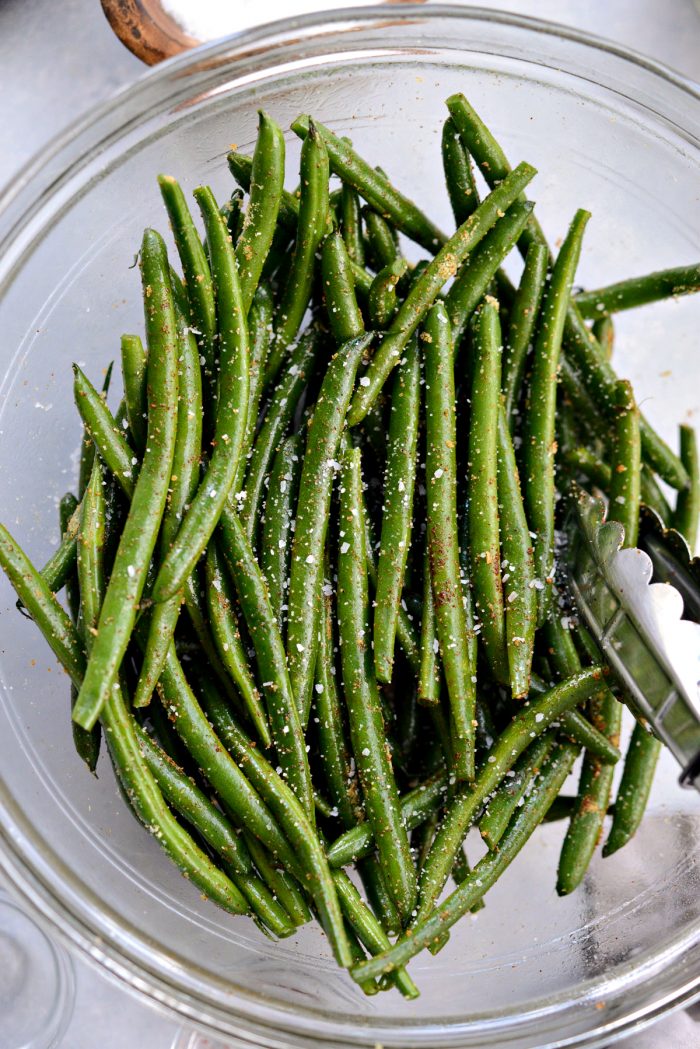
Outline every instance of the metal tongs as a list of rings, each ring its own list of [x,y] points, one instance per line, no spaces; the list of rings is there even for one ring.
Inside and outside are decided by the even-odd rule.
[[[622,549],[625,529],[616,522],[605,522],[605,503],[576,486],[569,529],[568,569],[569,584],[580,613],[625,692],[631,708],[669,748],[682,767],[680,783],[700,790],[700,559],[694,559],[682,535],[664,527],[656,513],[643,506],[638,547]]]

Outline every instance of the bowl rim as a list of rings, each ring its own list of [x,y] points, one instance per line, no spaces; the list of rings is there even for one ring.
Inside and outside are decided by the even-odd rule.
[[[145,961],[146,943],[140,953],[128,947],[107,906],[102,904],[102,933],[98,933],[80,896],[81,881],[52,857],[49,850],[36,847],[40,836],[5,799],[3,781],[0,777],[0,866],[22,898],[68,943],[128,986],[207,1031],[221,1031],[222,1016],[235,1025],[226,1029],[251,1045],[280,1045],[279,1036],[289,1036],[285,1045],[305,1045],[317,1035],[344,1046],[364,1044],[376,1034],[390,1045],[407,1044],[391,1040],[395,1033],[417,1045],[474,1045],[465,1038],[471,1025],[454,1024],[449,1030],[430,1023],[401,1027],[368,1026],[352,1036],[339,1020],[324,1020],[318,1035],[319,1015],[282,1006],[235,988],[235,1007],[207,993],[206,984],[179,987],[167,951],[160,949],[152,966]],[[200,63],[219,59],[223,67],[235,69],[236,60],[274,39],[287,43],[305,33],[312,40],[315,30],[341,34],[359,23],[369,27],[376,22],[453,18],[463,22],[488,22],[526,30],[609,54],[685,93],[695,104],[700,98],[700,84],[654,60],[587,32],[531,17],[477,7],[431,3],[402,5],[400,9],[372,5],[294,16],[247,29],[205,44],[154,67],[70,124],[32,158],[0,193],[0,254],[12,244],[28,212],[23,196],[39,203],[73,178],[61,163],[61,158],[85,138],[98,144],[102,127],[109,129],[110,117],[148,97],[149,89],[192,73]],[[591,1031],[545,1042],[548,1047],[608,1044],[695,998],[700,988],[700,939],[692,935],[680,950],[676,947],[669,969],[677,973],[673,991],[634,1009],[603,1012],[604,1023]],[[549,999],[549,1017],[589,1000],[602,980],[595,980],[577,1000],[565,995]],[[503,1013],[504,1032],[523,1015]],[[692,959],[698,976],[686,977],[684,970]],[[645,978],[648,983],[661,963],[656,958]],[[269,67],[275,67],[275,47],[269,47]],[[18,202],[21,212],[14,220],[11,213]],[[400,50],[400,42],[388,45]],[[111,937],[103,930],[112,926]]]

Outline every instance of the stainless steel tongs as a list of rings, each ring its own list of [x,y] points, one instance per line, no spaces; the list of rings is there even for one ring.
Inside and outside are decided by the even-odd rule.
[[[643,507],[638,547],[621,549],[625,531],[618,522],[606,522],[603,502],[577,487],[569,531],[569,583],[579,611],[624,690],[633,710],[669,748],[682,766],[680,783],[700,789],[700,562],[693,558],[684,539],[677,531],[665,529],[657,515]]]

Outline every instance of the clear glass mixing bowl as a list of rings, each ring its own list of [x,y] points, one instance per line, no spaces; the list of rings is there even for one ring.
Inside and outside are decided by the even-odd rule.
[[[692,87],[651,64],[577,34],[527,20],[462,8],[431,6],[350,11],[280,23],[205,47],[159,68],[66,135],[11,186],[0,211],[0,465],[1,517],[42,563],[56,534],[56,500],[73,482],[80,427],[72,403],[70,362],[77,360],[94,376],[118,351],[118,335],[141,325],[140,283],[132,265],[144,224],[166,225],[154,180],[160,170],[177,174],[188,188],[207,181],[223,196],[231,185],[224,158],[230,143],[250,149],[260,105],[286,126],[297,113],[310,111],[352,140],[447,227],[450,221],[438,154],[444,98],[464,90],[502,139],[512,160],[531,160],[542,172],[530,188],[546,231],[556,242],[578,205],[592,210],[579,278],[597,283],[697,258],[700,220],[698,205],[700,101]],[[569,899],[557,900],[553,886],[562,825],[543,828],[489,896],[485,911],[460,925],[439,957],[417,960],[412,969],[423,995],[413,1004],[390,993],[367,999],[337,970],[319,933],[312,926],[280,944],[271,944],[249,922],[219,913],[185,882],[124,807],[106,762],[95,780],[82,769],[70,742],[67,684],[32,625],[15,612],[13,596],[3,579],[0,583],[0,824],[2,865],[20,890],[67,938],[129,984],[204,1026],[236,1036],[236,1044],[262,1046],[523,1047],[601,1044],[695,995],[700,985],[700,802],[677,787],[674,764],[663,759],[646,821],[632,845],[608,860],[596,859],[583,887]],[[670,441],[677,423],[700,407],[697,300],[684,299],[619,317],[616,363],[635,382],[646,412]],[[292,166],[298,145],[289,135]]]

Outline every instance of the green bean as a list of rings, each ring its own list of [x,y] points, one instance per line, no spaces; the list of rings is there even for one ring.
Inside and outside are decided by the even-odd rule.
[[[495,190],[480,204],[478,208],[445,244],[411,287],[380,347],[375,354],[364,377],[365,381],[356,392],[348,415],[348,425],[354,426],[361,422],[375,401],[388,376],[401,357],[405,346],[446,282],[457,273],[460,265],[534,176],[536,170],[524,162]]]
[[[470,155],[463,147],[459,133],[451,116],[443,124],[442,137],[442,158],[445,180],[456,226],[461,226],[474,211],[480,202]]]
[[[491,797],[479,822],[479,832],[491,851],[496,849],[508,825],[513,814],[536,778],[554,743],[556,732],[548,732],[538,738],[525,750],[516,763],[509,777],[504,780]]]
[[[409,832],[419,826],[434,812],[438,809],[444,799],[447,788],[447,774],[441,770],[400,798],[402,820]],[[366,821],[358,824],[338,837],[327,849],[328,860],[332,867],[343,867],[371,854],[374,849],[374,839],[372,826]]]
[[[437,632],[433,591],[430,567],[429,549],[426,538],[423,578],[423,593],[419,652],[420,660],[418,672],[417,699],[421,705],[435,707],[440,701],[441,676],[438,657],[439,647]]]
[[[593,322],[591,331],[601,347],[603,355],[607,361],[611,360],[613,354],[615,334],[614,322],[609,314],[605,314]]]
[[[242,230],[245,219],[244,210],[244,199],[245,195],[241,189],[234,189],[230,197],[220,208],[220,213],[226,224],[231,238],[232,244],[236,246]],[[205,251],[208,246],[205,244]]]
[[[71,516],[62,532],[61,540],[57,548],[42,568],[40,573],[49,590],[56,593],[62,589],[73,572],[75,568],[80,520],[80,510],[76,507],[76,511]],[[17,605],[20,610],[23,606],[18,599]]]
[[[347,183],[343,183],[341,192],[340,225],[348,255],[352,262],[364,269],[365,261],[365,250],[362,230],[361,207],[357,191]]]
[[[204,793],[150,737],[143,729],[135,724],[135,731],[141,753],[153,777],[168,803],[198,832],[217,854],[239,874],[251,874],[252,866],[236,832],[227,819]]]
[[[362,212],[373,268],[378,271],[396,261],[398,253],[397,243],[394,233],[386,220],[378,213],[369,207],[363,207]]]
[[[581,670],[581,664],[571,630],[566,626],[557,610],[553,609],[543,627],[543,633],[546,645],[547,654],[550,665],[559,679],[563,679]]]
[[[421,923],[431,912],[450,873],[455,856],[470,827],[486,800],[497,788],[514,763],[534,738],[541,734],[566,711],[578,705],[600,688],[602,672],[600,667],[591,667],[569,678],[523,708],[513,719],[494,744],[474,783],[463,785],[453,798],[439,829],[421,873],[419,905],[416,924]]]
[[[458,779],[472,779],[474,775],[474,734],[475,682],[476,669],[468,643],[465,605],[469,592],[462,584],[460,573],[456,496],[456,431],[453,350],[450,323],[444,306],[438,302],[430,311],[424,329],[426,432],[427,538],[437,634],[450,704],[451,726],[454,754],[454,770]]]
[[[381,925],[364,903],[359,893],[344,871],[335,871],[333,877],[340,902],[348,920],[362,943],[372,955],[376,955],[390,948],[390,941]],[[419,996],[419,992],[413,981],[404,970],[399,970],[394,974],[395,984],[405,998],[414,999]]]
[[[98,560],[102,558],[105,539],[103,477],[100,458],[94,455],[92,469],[78,514],[81,532],[78,542],[75,579],[76,587],[76,607],[71,609],[71,616],[82,636],[86,650],[91,649],[92,631],[95,625],[90,619],[90,597],[86,598],[78,616],[77,607],[80,603],[80,595],[91,587],[101,594],[102,582],[101,567]],[[71,720],[73,740],[77,752],[94,774],[96,768],[101,744],[101,726],[98,721],[89,732]],[[77,685],[71,682],[71,709],[74,705],[78,694]]]
[[[154,602],[163,602],[174,596],[188,577],[212,534],[235,479],[245,434],[249,387],[248,374],[248,330],[241,297],[236,263],[231,243],[211,190],[200,186],[194,193],[202,212],[210,245],[220,339],[219,367],[220,371],[214,449],[205,474],[159,569],[152,595]]]
[[[337,611],[339,627],[343,681],[353,751],[360,778],[367,817],[373,828],[379,859],[387,887],[402,917],[406,919],[412,911],[416,896],[416,874],[411,857],[407,834],[401,815],[395,779],[387,752],[381,705],[375,677],[368,630],[368,599],[366,565],[367,560],[365,527],[362,518],[362,485],[359,449],[347,452],[341,477],[340,532],[341,543],[338,556],[338,592]]]
[[[385,932],[389,935],[397,935],[401,929],[401,921],[399,913],[387,889],[382,871],[375,857],[367,857],[359,864],[358,869],[362,883],[366,893],[369,906],[376,916]]]
[[[336,681],[332,603],[331,595],[326,593],[324,588],[324,592],[318,654],[316,664],[315,704],[318,723],[319,757],[332,802],[343,825],[347,828],[354,826],[362,816],[362,807],[357,784],[352,768]]]
[[[225,704],[207,682],[203,682],[206,710],[214,723],[222,742],[230,750],[239,766],[245,768],[248,777],[259,792],[282,827],[293,850],[291,862],[280,855],[283,864],[296,876],[300,876],[313,899],[339,965],[346,967],[350,964],[350,951],[343,927],[335,888],[323,849],[296,796],[236,724]]]
[[[629,279],[598,289],[581,292],[576,296],[576,304],[583,318],[595,319],[602,314],[619,312],[670,297],[676,297],[700,290],[700,264],[696,264],[654,272],[640,277]]]
[[[390,323],[396,311],[397,305],[397,285],[407,271],[407,262],[402,258],[397,258],[394,262],[382,268],[372,281],[368,296],[368,311],[372,327],[376,329],[385,329]]]
[[[326,371],[309,426],[300,486],[292,551],[288,604],[287,656],[293,692],[299,709],[303,726],[308,720],[318,639],[323,554],[328,524],[334,469],[341,435],[359,361],[373,338],[370,333],[344,343],[332,359]]]
[[[310,921],[312,916],[310,911],[298,884],[293,877],[286,872],[275,867],[269,855],[253,834],[245,834],[245,840],[253,860],[263,880],[279,903],[289,916],[295,926],[299,926]]]
[[[273,741],[282,772],[309,818],[313,821],[314,813],[313,792],[304,735],[288,672],[284,646],[270,602],[264,578],[236,513],[226,507],[221,520],[224,557],[235,585],[240,605],[255,652]]]
[[[308,138],[312,124],[322,137],[327,149],[331,171],[352,187],[381,215],[390,220],[395,227],[429,251],[434,252],[445,240],[444,236],[411,201],[400,193],[383,174],[373,168],[359,156],[348,142],[338,137],[326,127],[307,116],[300,116],[291,125],[294,132],[302,138]]]
[[[498,425],[501,382],[501,330],[497,303],[487,296],[480,310],[475,332],[474,351],[474,373],[471,394],[467,487],[471,581],[474,595],[475,615],[480,624],[479,638],[494,677],[503,684],[509,680],[509,655],[506,649],[506,626],[501,575],[498,474]]]
[[[560,854],[557,883],[558,895],[570,894],[581,882],[589,865],[592,855],[599,840],[610,797],[614,767],[603,763],[590,753],[586,753],[579,782],[577,801]],[[603,733],[616,745],[619,741],[622,707],[607,688],[600,691],[591,701],[591,715],[596,728]]]
[[[503,382],[502,386],[507,420],[512,433],[514,426],[514,415],[524,378],[527,353],[533,342],[546,280],[549,257],[548,249],[543,243],[533,242],[527,250],[522,276],[510,311],[508,333],[503,356]]]
[[[160,539],[161,558],[166,556],[188,506],[197,492],[202,444],[202,390],[199,357],[197,343],[188,326],[184,310],[185,303],[178,300],[178,291],[173,294],[178,342],[178,392],[176,437],[173,457],[169,497],[164,514]],[[148,705],[154,690],[178,621],[184,595],[180,591],[168,600],[154,606],[151,613],[148,641],[142,664],[138,682],[132,701],[135,708]]]
[[[588,391],[601,411],[609,416],[613,413],[612,396],[615,374],[580,316],[575,301],[571,301],[566,318],[565,335],[565,351],[570,364],[574,364],[584,379]],[[509,174],[511,169],[503,150],[462,94],[447,99],[447,106],[467,148],[490,186],[499,185]],[[687,486],[687,473],[680,462],[642,416],[640,422],[645,461],[671,485],[680,490]],[[521,250],[526,252],[532,242],[547,244],[536,218],[532,215],[520,241]]]
[[[293,416],[302,392],[312,372],[323,341],[323,333],[318,329],[312,327],[305,332],[292,352],[289,364],[277,385],[258,435],[254,443],[245,478],[245,497],[239,512],[241,520],[249,540],[253,541],[264,490],[265,479],[271,467],[273,457],[281,444],[286,430]]]
[[[146,443],[147,429],[146,355],[140,336],[124,334],[121,338],[121,359],[126,413],[135,449],[142,455]]]
[[[241,308],[244,315],[248,313],[272,242],[277,220],[284,181],[285,153],[284,137],[278,125],[264,110],[259,110],[258,136],[253,156],[249,190],[250,197],[242,228],[235,250],[235,255],[239,276]]]
[[[392,676],[396,630],[411,536],[420,404],[420,363],[416,341],[412,341],[407,348],[405,357],[397,370],[393,387],[383,494],[384,505],[374,604],[374,661],[378,681],[389,682]]]
[[[608,738],[596,729],[579,710],[569,710],[560,717],[559,721],[562,734],[585,749],[605,763],[614,764],[620,759],[620,751]],[[548,690],[548,686],[533,673],[531,677],[531,695],[541,695]],[[568,676],[578,672],[580,668],[580,662],[577,657]]]
[[[178,379],[177,372],[178,344],[166,252],[161,237],[148,229],[144,235],[141,255],[148,343],[148,385],[150,405],[147,444],[127,519],[123,529],[102,608],[96,635],[82,686],[73,711],[73,719],[84,728],[91,730],[113,686],[132,633],[150,561],[163,517],[171,475],[176,432]]]
[[[646,808],[661,748],[661,742],[645,727],[636,721],[624,762],[622,777],[616,794],[612,826],[602,851],[604,857],[611,855],[626,844],[632,837],[640,824]]]
[[[95,451],[94,443],[85,429],[82,436],[81,445],[79,467],[78,492],[78,499],[81,500],[87,486],[90,477]],[[102,387],[102,396],[105,401],[109,390],[113,368],[113,363],[111,362],[105,371],[105,375]]]
[[[286,938],[294,933],[296,925],[262,879],[255,874],[236,875],[232,873],[232,877],[240,891],[247,901],[253,916],[261,930],[267,935],[271,934],[279,938]]]
[[[500,265],[516,243],[526,225],[534,207],[530,201],[513,203],[478,245],[462,267],[447,295],[445,302],[452,326],[456,345],[476,307],[487,293]]]
[[[296,509],[302,464],[302,449],[301,434],[289,438],[282,444],[273,461],[266,504],[260,555],[260,566],[266,581],[271,605],[281,632],[283,627],[290,556],[292,543],[294,515]]]
[[[518,470],[512,441],[504,408],[498,408],[498,495],[505,612],[506,644],[511,690],[514,699],[524,697],[529,692],[531,668],[534,648],[537,608],[532,544],[522,498]]]
[[[129,450],[124,437],[123,429],[119,428],[104,401],[76,363],[74,366],[74,392],[76,405],[83,421],[86,430],[90,435],[105,463],[120,485],[127,497],[132,499],[134,492],[138,461]]]
[[[349,256],[341,232],[333,231],[324,241],[321,256],[321,267],[324,297],[329,324],[334,337],[338,344],[361,335],[364,331],[364,322],[357,302]]]
[[[636,546],[639,522],[641,450],[640,445],[639,418],[631,385],[628,381],[619,381],[616,390],[616,400],[618,411],[614,429],[611,478],[609,493],[608,519],[617,521],[623,525],[625,533],[624,545],[628,547]]]
[[[216,647],[223,664],[235,685],[243,701],[243,705],[255,729],[258,738],[265,747],[269,747],[272,742],[267,716],[249,664],[248,657],[241,637],[234,607],[234,599],[229,586],[221,555],[216,542],[210,542],[205,559],[206,583],[206,598],[210,623]]]
[[[78,510],[78,500],[72,492],[66,492],[59,501],[59,528],[62,537],[67,534],[71,525],[71,520]],[[68,608],[73,622],[77,622],[79,611],[79,595],[75,570],[75,561],[66,575],[64,583]]]
[[[525,501],[528,521],[536,536],[534,542],[535,574],[543,586],[538,592],[538,624],[543,622],[550,603],[554,563],[554,468],[557,373],[562,338],[571,289],[580,253],[583,235],[590,213],[580,209],[576,214],[559,253],[543,300],[535,342],[523,447]]]
[[[266,379],[269,384],[276,377],[285,358],[287,349],[296,337],[310,299],[313,281],[315,254],[326,232],[329,209],[328,190],[329,171],[327,153],[323,138],[311,122],[308,134],[302,146],[300,169],[301,189],[297,235],[289,273],[277,308],[275,339],[268,361]]]
[[[543,819],[569,773],[579,749],[570,744],[563,744],[555,748],[539,776],[537,788],[530,793],[523,806],[519,808],[501,841],[499,850],[487,853],[478,863],[464,882],[436,909],[389,950],[351,969],[352,978],[359,982],[404,965],[424,948],[440,940],[446,931],[474,905],[495,882],[511,862]]]
[[[197,336],[200,349],[205,361],[205,371],[213,377],[215,366],[215,340],[217,332],[216,310],[213,283],[208,261],[181,188],[176,180],[170,176],[160,175],[158,181],[163,200],[169,216],[184,275],[191,324]]]
[[[672,526],[684,536],[692,553],[694,553],[697,541],[698,525],[698,519],[700,515],[700,466],[694,428],[687,425],[680,425],[680,448],[681,460],[687,471],[690,481],[689,486],[679,493],[672,519]]]
[[[299,214],[299,196],[295,193],[283,190],[281,196],[277,220],[278,226],[283,228],[286,233],[293,234],[296,228]],[[252,185],[253,157],[241,154],[234,150],[227,155],[227,162],[231,173],[236,181],[243,190],[249,193]]]
[[[611,478],[610,466],[598,458],[593,451],[581,444],[564,448],[563,457],[564,462],[583,474],[593,485],[604,491],[608,490]]]
[[[262,283],[257,288],[248,315],[249,343],[249,387],[246,432],[239,460],[236,478],[232,490],[236,495],[242,484],[255,437],[264,385],[264,375],[267,357],[271,343],[273,328],[274,304],[272,293],[268,284]]]

